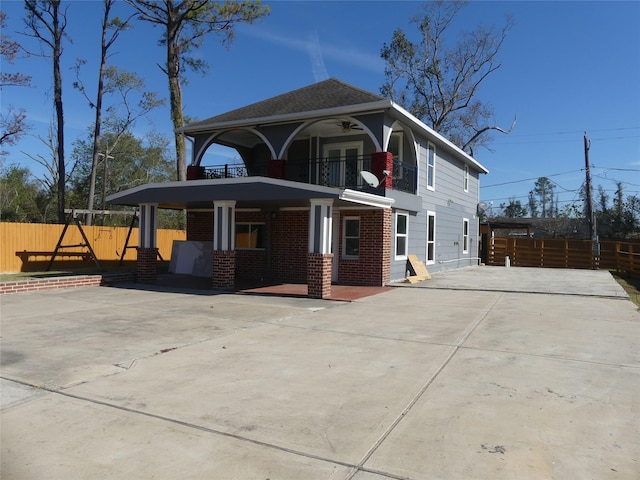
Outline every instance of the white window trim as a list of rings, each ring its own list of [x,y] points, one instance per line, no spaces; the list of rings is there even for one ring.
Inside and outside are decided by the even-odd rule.
[[[361,218],[358,216],[346,216],[343,218],[342,233],[342,253],[341,258],[348,260],[359,260],[360,256],[358,255],[346,255],[346,242],[347,238],[346,231],[346,224],[348,220],[357,220],[359,223],[359,236],[358,234],[359,248],[360,246],[360,241],[361,237],[360,233],[361,227]]]
[[[468,218],[463,218],[463,222],[462,243],[462,253],[464,254],[468,254],[469,252],[469,238],[470,240],[469,230],[470,226]],[[466,235],[465,232],[465,225],[466,227]]]
[[[432,211],[426,211],[427,217],[426,247],[425,254],[425,265],[431,265],[435,264],[436,252],[436,213]],[[433,241],[431,242],[433,245],[433,257],[431,260],[428,258],[429,242],[430,244],[429,237],[429,217],[433,217]]]
[[[436,177],[437,152],[434,144],[428,141],[426,151],[426,187],[428,190],[435,191]],[[429,151],[430,147],[433,151],[433,162],[432,183],[430,186],[429,182],[429,168],[430,170],[429,161]]]
[[[469,165],[465,164],[464,166],[463,181],[463,188],[464,192],[468,192],[469,190]]]
[[[266,225],[265,222],[236,222],[236,226],[235,231],[233,236],[237,235],[237,226],[244,225],[249,225],[250,227],[254,225],[262,225],[263,227]],[[254,248],[250,247],[239,247],[236,241],[235,249],[238,250],[243,250],[264,251],[266,247],[258,247]],[[235,237],[234,236],[234,241],[235,241]]]
[[[407,259],[408,255],[409,231],[409,214],[406,212],[399,211],[395,213],[394,230],[394,239],[395,243],[394,248],[394,260],[403,260]],[[398,216],[402,216],[406,217],[406,233],[402,234],[398,234],[397,228],[398,228]],[[397,240],[399,236],[406,238],[405,245],[405,250],[404,254],[398,255],[397,252],[397,246],[398,242]]]

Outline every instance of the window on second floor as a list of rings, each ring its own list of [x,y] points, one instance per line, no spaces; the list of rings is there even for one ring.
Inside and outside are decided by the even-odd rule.
[[[427,149],[427,164],[426,168],[427,170],[427,188],[431,190],[435,190],[435,177],[436,159],[436,155],[435,146],[429,142]]]
[[[464,192],[468,192],[469,188],[469,166],[465,164],[464,166],[463,181],[463,186]]]

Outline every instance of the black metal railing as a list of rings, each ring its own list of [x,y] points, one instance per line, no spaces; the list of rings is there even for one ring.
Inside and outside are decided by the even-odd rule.
[[[371,157],[368,155],[327,158],[297,159],[286,159],[284,170],[284,179],[304,183],[343,188],[365,188],[369,186],[359,173],[363,171],[372,171],[371,164]],[[259,176],[269,177],[269,162],[262,162],[251,165],[221,165],[204,167],[204,179],[214,179]],[[394,159],[392,176],[394,189],[414,194],[416,190],[416,166]]]

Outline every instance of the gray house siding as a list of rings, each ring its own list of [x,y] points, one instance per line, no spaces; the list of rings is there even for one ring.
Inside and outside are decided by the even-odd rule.
[[[479,233],[479,220],[477,214],[477,206],[479,195],[479,173],[470,167],[467,192],[464,188],[464,163],[450,154],[446,150],[435,145],[436,155],[434,189],[427,189],[427,169],[424,161],[419,159],[418,172],[418,194],[421,201],[421,209],[409,215],[409,230],[408,253],[415,255],[426,264],[430,273],[477,264]],[[427,211],[436,213],[435,228],[436,232],[434,262],[429,264],[426,259],[427,251]],[[399,281],[406,277],[406,260],[395,260],[395,231],[392,231],[392,244],[391,281]],[[469,226],[467,252],[463,252],[463,220],[468,218]],[[420,138],[417,143],[427,146],[428,141]],[[397,213],[401,209],[394,209],[394,220]]]

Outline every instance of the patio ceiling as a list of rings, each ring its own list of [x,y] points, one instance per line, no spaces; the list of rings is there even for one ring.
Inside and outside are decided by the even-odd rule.
[[[267,210],[289,207],[308,207],[311,199],[334,199],[334,206],[352,206],[356,204],[369,206],[375,208],[389,208],[394,200],[368,192],[306,184],[262,177],[243,177],[239,178],[204,180],[147,184],[108,196],[107,203],[114,205],[136,206],[142,204],[157,204],[160,208],[173,209],[186,209],[213,208],[213,201],[223,201],[236,200],[236,208],[259,208]]]

